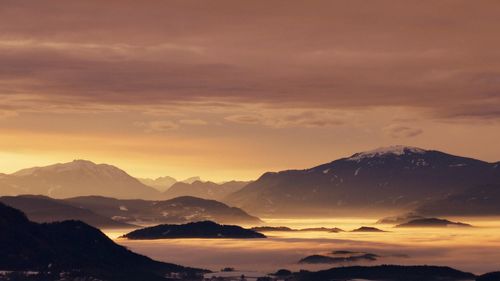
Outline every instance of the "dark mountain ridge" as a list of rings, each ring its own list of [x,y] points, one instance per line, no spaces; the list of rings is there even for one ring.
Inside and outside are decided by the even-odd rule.
[[[228,206],[220,202],[192,197],[181,197],[163,201],[158,201],[119,199],[96,196],[88,196],[63,199],[54,199],[46,196],[36,195],[22,195],[18,196],[8,196],[0,197],[1,202],[21,210],[26,213],[30,220],[42,223],[69,220],[80,220],[95,227],[103,228],[130,228],[137,227],[136,224],[145,225],[164,223],[183,223],[195,221],[212,220],[223,223],[231,223],[256,225],[261,223],[260,219],[250,215],[240,209]]]
[[[84,273],[88,277],[98,278],[102,280],[165,280],[164,275],[171,272],[178,272],[184,274],[198,274],[204,271],[155,261],[147,257],[133,253],[125,248],[116,244],[100,231],[80,221],[68,221],[44,224],[40,224],[29,221],[23,213],[15,209],[0,203],[0,248],[3,252],[0,256],[0,270],[15,271],[29,271],[74,272]]]
[[[431,266],[409,266],[387,265],[381,265],[379,266],[352,266],[340,267],[314,272],[302,271],[294,274],[294,278],[291,280],[302,281],[337,280],[353,280],[357,279],[368,280],[405,281],[458,281],[473,280],[477,277],[472,273],[464,272],[449,267]]]
[[[73,206],[62,200],[53,199],[45,196],[37,195],[24,195],[22,196],[8,196],[0,197],[0,202],[23,211],[31,221],[42,223],[69,220],[79,220],[95,227],[104,228],[130,228],[136,226],[114,220],[109,217],[97,214],[90,210]]]
[[[223,225],[210,221],[203,221],[199,222],[196,222],[178,225],[161,225],[139,229],[123,235],[124,238],[136,240],[151,239],[185,238],[236,238],[240,239],[245,238],[266,238],[266,236],[258,232],[240,227],[235,225]]]
[[[420,218],[422,219],[418,219],[412,220],[408,222],[400,224],[395,227],[397,227],[402,228],[407,227],[473,227],[469,224],[458,222],[453,222],[445,219],[431,218]]]
[[[241,209],[229,206],[221,202],[188,196],[178,197],[173,199],[161,201],[135,200],[122,200],[97,196],[90,196],[88,197],[78,197],[66,199],[64,201],[76,207],[88,209],[94,212],[114,219],[118,221],[136,224],[146,225],[164,223],[182,223],[208,220],[212,220],[221,223],[254,224],[261,224],[261,219],[250,215]]]
[[[443,197],[428,201],[417,207],[414,212],[423,216],[496,216],[500,215],[500,182],[497,184],[492,184],[476,186],[465,190],[449,194]]]
[[[500,169],[496,163],[490,163],[470,158],[456,156],[437,151],[403,146],[393,146],[360,153],[309,169],[301,170],[290,170],[274,173],[268,172],[239,191],[228,196],[224,201],[259,215],[295,215],[312,214],[327,215],[343,213],[353,214],[364,213],[368,210],[409,210],[430,198],[438,198],[451,193],[462,191],[479,184],[500,183]]]

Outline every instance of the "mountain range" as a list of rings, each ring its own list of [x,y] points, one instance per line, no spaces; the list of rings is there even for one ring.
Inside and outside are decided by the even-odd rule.
[[[105,164],[96,164],[90,161],[84,160],[75,160],[68,163],[53,164],[49,166],[24,169],[9,175],[2,175],[0,178],[1,195],[37,194],[49,196],[53,198],[65,198],[78,196],[97,195],[106,196],[125,199],[130,198],[157,199],[161,193],[155,189],[142,183],[122,170],[114,166]]]
[[[241,209],[229,206],[223,203],[214,200],[210,200],[187,196],[179,197],[167,200],[159,201],[135,200],[121,200],[110,198],[94,196],[88,197],[79,197],[66,199],[65,201],[74,206],[91,210],[94,212],[110,217],[123,222],[145,225],[164,223],[183,223],[210,220],[222,223],[253,224],[257,224],[262,223],[260,219],[250,215]]]
[[[138,178],[138,180],[142,183],[146,185],[154,188],[161,192],[163,192],[170,188],[173,184],[177,183],[177,180],[174,178],[169,176],[165,176],[163,177],[159,177],[155,179],[147,178]]]
[[[207,199],[221,200],[231,193],[241,189],[248,182],[236,181],[230,181],[221,184],[208,181],[203,181],[198,177],[191,177],[181,181],[167,176],[154,179],[135,178],[117,167],[106,164],[97,164],[87,160],[75,160],[71,162],[55,164],[43,167],[36,167],[24,169],[11,174],[0,174],[0,195],[11,195],[32,194],[43,195],[55,198],[64,198],[95,195],[123,199],[169,199],[181,196],[192,196]]]
[[[193,183],[178,182],[174,184],[167,190],[163,192],[164,198],[173,198],[181,196],[193,196],[203,198],[205,199],[222,200],[231,194],[241,189],[249,183],[244,181],[231,181],[220,184],[208,181],[207,182],[197,181],[191,182]]]
[[[221,223],[231,223],[257,225],[261,223],[260,219],[250,215],[240,209],[228,206],[217,201],[191,197],[182,197],[161,201],[135,200],[127,200],[96,196],[88,196],[63,199],[55,199],[44,196],[24,195],[20,196],[8,196],[0,197],[0,202],[21,210],[26,213],[29,219],[38,222],[50,222],[68,220],[80,220],[95,227],[104,228],[130,228],[139,225],[147,225],[163,223],[182,223],[211,220]]]
[[[314,167],[301,170],[289,170],[265,173],[253,182],[232,181],[224,183],[204,182],[195,177],[182,182],[176,182],[166,189],[175,179],[166,177],[156,179],[149,186],[114,166],[82,160],[48,166],[25,169],[12,174],[0,174],[0,195],[38,194],[60,199],[65,198],[94,195],[120,199],[144,199],[158,201],[184,196],[191,196],[220,201],[260,216],[278,216],[289,215],[298,216],[365,215],[367,211],[385,215],[410,212],[423,216],[470,215],[500,215],[500,162],[491,163],[475,159],[453,155],[438,151],[406,146],[393,146],[359,153]],[[123,213],[113,215],[118,219]],[[165,186],[153,188],[156,184]]]
[[[491,184],[500,184],[500,166],[496,163],[490,163],[474,159],[452,155],[439,151],[403,146],[393,146],[359,153],[308,169],[265,173],[260,178],[227,197],[225,202],[259,215],[300,215],[365,214],[367,210],[387,213],[396,210],[410,210],[433,199],[441,198],[450,194],[470,194],[469,187]],[[493,187],[488,192],[492,193],[497,192],[498,188]],[[500,203],[498,196],[493,199]]]
[[[172,177],[168,176],[163,176],[165,177],[159,177],[155,179],[147,178],[138,178],[138,180],[142,182],[144,184],[152,187],[160,191],[161,192],[163,192],[167,190],[173,185],[176,183],[182,183],[191,184],[197,181],[201,181],[201,178],[197,176],[188,178],[184,180],[180,181]]]
[[[25,195],[23,196],[8,196],[0,197],[0,202],[20,210],[23,211],[30,220],[35,222],[42,223],[54,222],[68,220],[79,220],[98,228],[127,228],[134,227],[133,225],[114,220],[110,217],[96,213],[88,209],[78,207],[69,204],[63,200],[59,199],[53,199],[45,196],[37,195]]]

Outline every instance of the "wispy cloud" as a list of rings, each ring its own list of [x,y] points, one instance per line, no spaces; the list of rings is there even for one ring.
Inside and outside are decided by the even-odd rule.
[[[141,3],[131,1],[124,4],[89,0],[72,3],[39,3],[26,5],[18,1],[5,1],[0,12],[2,23],[0,30],[0,95],[2,104],[20,111],[30,107],[54,112],[61,109],[90,110],[98,105],[101,110],[114,110],[118,107],[135,107],[184,103],[196,104],[207,99],[235,104],[261,104],[290,109],[317,108],[327,110],[353,109],[392,106],[401,106],[426,109],[430,116],[439,115],[443,118],[500,118],[494,108],[500,107],[498,96],[500,89],[500,40],[494,27],[498,25],[498,10],[495,5],[462,1],[418,4],[381,1],[359,5],[336,1],[288,2],[272,7],[256,2],[221,1],[194,7],[190,1]],[[312,117],[298,117],[308,126],[327,126],[335,124],[335,120],[318,120]],[[274,126],[287,126],[301,121],[281,119]],[[484,104],[491,106],[484,115],[473,103]],[[21,104],[10,97],[19,95],[30,97]],[[253,118],[240,116],[228,118],[247,122]],[[269,13],[252,13],[263,8],[269,9]],[[54,15],[55,4],[60,13]]]
[[[206,125],[209,123],[205,121],[200,119],[182,119],[178,121],[180,122],[179,123],[187,125],[198,125],[196,126]]]
[[[392,125],[387,126],[383,129],[386,134],[394,138],[410,138],[415,137],[422,134],[424,130],[417,128],[413,128],[408,126],[396,124],[392,124]]]
[[[150,133],[161,132],[165,132],[173,130],[179,128],[179,125],[171,121],[150,121],[146,122],[135,122],[134,125],[143,128],[145,132]]]
[[[345,116],[337,112],[319,111],[307,109],[305,110],[282,110],[276,109],[272,110],[268,109],[264,109],[259,113],[251,113],[231,115],[224,117],[227,121],[244,124],[257,124],[275,128],[296,127],[307,127],[309,128],[335,126],[345,124]]]

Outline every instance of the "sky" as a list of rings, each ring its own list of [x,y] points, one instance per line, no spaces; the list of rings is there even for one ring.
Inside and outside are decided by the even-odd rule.
[[[221,1],[161,0],[155,1],[57,1],[0,0],[0,172],[8,173],[27,167],[81,159],[113,164],[138,177],[172,176],[182,178],[196,175],[208,180],[255,179],[264,172],[309,167],[377,147],[400,144],[440,150],[493,162],[500,161],[500,4],[497,0],[387,1],[287,1],[261,0]]]

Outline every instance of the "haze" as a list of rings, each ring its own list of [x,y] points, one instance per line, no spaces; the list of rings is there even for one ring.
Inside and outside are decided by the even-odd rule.
[[[172,176],[180,178],[197,175],[209,180],[254,179],[265,171],[307,167],[375,147],[398,143],[443,150],[491,161],[500,159],[499,139],[500,99],[500,40],[498,36],[500,5],[497,1],[442,1],[435,3],[416,1],[352,1],[348,3],[336,1],[171,1],[64,1],[36,2],[3,0],[0,9],[0,143],[1,171],[12,172],[21,168],[82,158],[114,164],[139,177]]]

